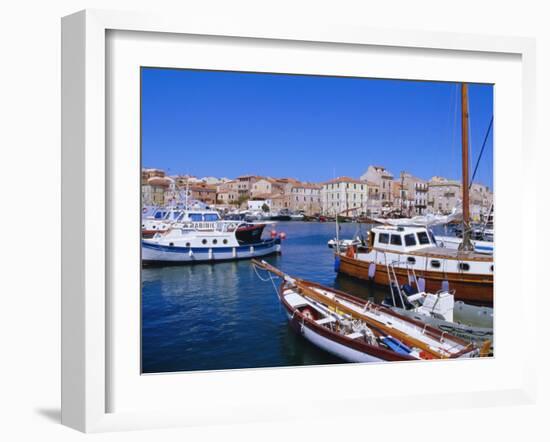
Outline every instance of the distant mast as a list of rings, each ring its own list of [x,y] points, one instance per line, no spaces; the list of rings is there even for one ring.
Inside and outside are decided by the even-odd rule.
[[[463,230],[463,239],[459,249],[465,251],[472,251],[474,248],[471,240],[470,217],[469,186],[469,124],[468,101],[468,87],[466,83],[462,83],[462,192]]]

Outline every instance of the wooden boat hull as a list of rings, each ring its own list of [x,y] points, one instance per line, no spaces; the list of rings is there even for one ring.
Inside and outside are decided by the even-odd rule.
[[[313,321],[301,315],[297,310],[293,308],[284,300],[283,292],[286,284],[282,283],[279,289],[279,298],[284,308],[290,324],[293,330],[317,347],[347,362],[381,362],[392,361],[417,360],[407,355],[402,355],[388,350],[381,347],[375,347],[346,337],[333,332],[317,324]]]
[[[493,277],[490,275],[482,275],[470,274],[466,275],[428,271],[424,270],[415,270],[417,277],[425,279],[425,290],[434,293],[442,289],[444,280],[448,282],[448,289],[455,291],[455,299],[477,304],[492,305],[493,301]],[[375,264],[375,270],[373,279],[369,277],[369,267],[371,262],[364,260],[359,260],[345,255],[335,256],[339,262],[336,269],[339,273],[345,274],[360,279],[372,281],[376,284],[385,286],[389,286],[390,282],[388,276],[386,265]],[[395,267],[395,273],[400,285],[409,283],[407,269]]]

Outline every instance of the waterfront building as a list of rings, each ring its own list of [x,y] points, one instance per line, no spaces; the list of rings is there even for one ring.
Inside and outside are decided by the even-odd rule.
[[[217,203],[221,204],[230,205],[238,204],[239,199],[238,184],[235,180],[231,180],[223,183],[216,186],[216,197]]]
[[[368,194],[367,201],[367,216],[377,217],[382,215],[381,197],[380,190],[380,186],[373,182],[367,181]]]
[[[179,175],[175,177],[176,185],[177,187],[181,189],[185,188],[188,184],[190,185],[192,184],[201,182],[201,181],[198,177],[191,175],[185,174],[187,175]]]
[[[211,205],[216,204],[216,197],[217,193],[216,190],[216,186],[209,185],[205,183],[194,183],[189,186],[189,195],[190,199],[196,201],[200,201],[206,204]]]
[[[293,186],[300,183],[301,182],[293,178],[276,178],[275,180],[278,186],[282,187],[282,192],[287,195],[290,195]]]
[[[391,196],[391,200],[392,204],[391,205],[395,210],[405,214],[409,211],[407,209],[408,201],[407,192],[403,185],[401,181],[397,180],[391,182],[391,188],[392,189]]]
[[[147,182],[141,186],[142,194],[142,205],[162,206],[166,204],[165,195],[166,194],[170,195],[170,192],[175,189],[175,184],[173,179],[169,177],[157,175],[154,175],[147,179]]]
[[[141,185],[147,185],[148,183],[149,178],[158,177],[164,177],[165,175],[165,171],[161,169],[151,168],[143,168],[141,172]]]
[[[220,178],[209,176],[205,177],[203,177],[199,180],[202,182],[208,185],[212,185],[216,186],[223,183],[227,181],[229,181],[229,179],[225,178]]]
[[[367,181],[375,184],[379,189],[379,199],[381,208],[388,208],[393,206],[393,174],[388,170],[382,166],[370,165],[365,173],[360,178],[361,181]]]
[[[368,189],[367,182],[348,177],[340,177],[323,183],[321,190],[321,196],[322,214],[327,215],[334,216],[338,214],[346,214],[350,216],[357,215],[364,215],[367,213],[368,201]]]
[[[257,211],[264,212],[266,207],[268,212],[270,209],[271,201],[266,199],[260,199],[256,200],[249,200],[247,203],[247,210],[257,212]]]
[[[289,209],[289,198],[282,193],[273,193],[268,195],[266,199],[267,203],[271,210],[271,211],[276,213],[284,209],[287,210]]]
[[[216,200],[217,204],[228,205],[233,205],[238,203],[239,198],[238,193],[235,192],[230,190],[221,190],[223,191],[218,191],[216,195]]]
[[[284,193],[284,188],[283,183],[279,183],[276,179],[270,178],[263,178],[258,180],[253,183],[251,188],[250,193],[251,198],[257,199],[261,195],[276,193]]]
[[[244,197],[249,196],[255,182],[263,178],[255,175],[243,175],[238,177],[231,182],[237,183],[232,188],[237,191],[240,197]]]
[[[412,175],[406,172],[401,172],[399,180],[396,183],[397,195],[394,195],[394,207],[399,208],[404,215],[411,216],[425,214],[427,206],[428,196],[428,185],[427,181]]]
[[[479,221],[486,219],[491,209],[493,202],[493,194],[488,186],[478,183],[472,183],[470,190],[470,210],[471,216],[474,221]]]
[[[455,180],[450,180],[446,178],[438,176],[432,177],[428,183],[428,190],[427,205],[433,213],[449,214],[456,207],[458,208],[460,204],[462,192],[462,186],[460,182]]]
[[[321,186],[317,184],[296,182],[292,186],[290,192],[290,209],[294,212],[302,212],[309,216],[321,213]]]
[[[283,209],[288,210],[290,206],[289,203],[289,198],[279,191],[278,193],[277,191],[272,193],[256,194],[254,198],[248,201],[247,206],[260,204],[257,202],[261,202],[266,204],[271,212],[278,212]]]

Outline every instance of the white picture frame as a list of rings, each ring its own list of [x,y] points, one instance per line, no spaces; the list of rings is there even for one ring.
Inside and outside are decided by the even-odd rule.
[[[209,405],[215,410],[207,414],[199,405],[194,413],[183,408],[123,411],[110,410],[109,393],[113,387],[111,373],[114,358],[107,334],[113,320],[108,292],[112,286],[109,279],[109,266],[113,258],[109,252],[111,214],[109,210],[112,167],[109,163],[106,123],[108,117],[106,71],[108,54],[106,40],[107,32],[150,32],[172,35],[212,36],[292,43],[328,44],[375,47],[382,51],[392,48],[419,49],[475,54],[478,59],[493,53],[518,57],[521,65],[521,131],[519,153],[525,171],[534,165],[535,41],[526,38],[368,29],[310,23],[300,26],[232,21],[221,23],[189,17],[158,16],[150,14],[87,10],[65,17],[62,22],[62,343],[62,423],[85,432],[207,424],[217,422],[238,422],[295,417],[299,410],[290,406],[284,409],[276,405],[256,407],[252,397],[245,394],[234,410],[227,410],[224,400]],[[468,407],[474,397],[480,404],[495,405],[502,403],[532,403],[535,395],[535,359],[521,362],[521,373],[509,383],[496,387],[459,392],[428,393],[422,396],[393,392],[377,397],[377,410],[404,409],[414,403],[428,409],[438,407]],[[264,382],[273,370],[260,370],[249,376],[243,371],[233,374],[218,373],[244,385]],[[526,209],[520,216],[524,222],[534,215],[536,192],[522,187],[517,193]],[[370,405],[360,401],[362,391],[355,397],[350,397],[339,413],[367,413]],[[535,324],[523,318],[522,335],[532,340],[524,348],[525,353],[536,345]],[[323,415],[327,403],[335,399],[328,394],[326,401],[313,397],[311,410],[299,413]],[[521,278],[521,290],[535,302],[536,278]],[[519,259],[535,255],[535,243],[523,240]],[[301,371],[279,370],[287,380],[297,375],[305,382],[308,373]],[[313,368],[329,375],[343,367]],[[351,376],[358,376],[357,366],[345,368]],[[204,374],[191,374],[195,380],[206,379]],[[520,275],[527,273],[526,265],[519,267]],[[397,366],[395,370],[410,369]],[[233,416],[236,408],[241,414]]]

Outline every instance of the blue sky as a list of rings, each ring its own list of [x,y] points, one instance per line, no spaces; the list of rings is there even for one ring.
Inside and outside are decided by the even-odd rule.
[[[436,174],[459,180],[461,174],[460,87],[455,83],[447,83],[270,74],[142,68],[142,166],[163,168],[171,174],[190,174],[200,176],[225,176],[231,178],[244,174],[291,177],[306,181],[320,182],[339,176],[359,177],[370,164],[383,165],[397,176],[402,169],[426,180]],[[469,85],[472,171],[493,112],[493,85],[473,85]],[[491,132],[475,180],[492,187],[493,137]]]

